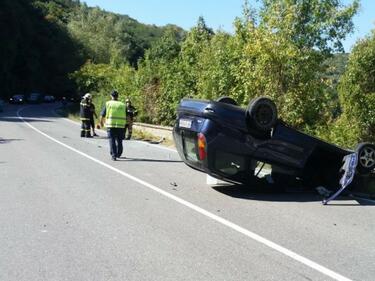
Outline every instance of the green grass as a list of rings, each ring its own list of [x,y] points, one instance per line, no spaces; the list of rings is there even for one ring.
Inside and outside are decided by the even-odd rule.
[[[141,140],[146,141],[159,143],[165,146],[171,147],[174,146],[174,142],[168,139],[163,139],[161,142],[161,137],[156,136],[143,130],[141,130],[133,129],[133,139]]]

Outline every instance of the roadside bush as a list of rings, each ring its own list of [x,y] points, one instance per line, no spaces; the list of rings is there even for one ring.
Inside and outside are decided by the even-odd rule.
[[[366,141],[375,142],[375,30],[373,30],[371,34],[357,43],[353,49],[349,59],[348,67],[341,80],[339,86],[339,94],[343,112],[344,122],[343,126],[349,130],[349,128],[354,129],[357,133],[355,139],[358,142]]]

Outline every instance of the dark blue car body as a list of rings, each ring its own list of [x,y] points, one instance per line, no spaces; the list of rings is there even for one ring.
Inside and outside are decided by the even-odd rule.
[[[26,100],[26,99],[25,95],[21,94],[16,94],[18,95],[12,95],[14,96],[10,97],[9,102],[11,104],[24,104]]]
[[[246,117],[246,110],[238,106],[220,102],[189,99],[183,99],[178,108],[178,116],[173,132],[175,142],[179,155],[187,165],[217,178],[236,183],[249,183],[256,177],[255,168],[264,163],[269,164],[272,168],[273,178],[283,180],[300,180],[309,185],[313,186],[322,185],[334,188],[339,186],[340,175],[339,171],[343,163],[343,157],[353,152],[303,133],[289,126],[279,119],[270,132],[261,132],[249,126]]]

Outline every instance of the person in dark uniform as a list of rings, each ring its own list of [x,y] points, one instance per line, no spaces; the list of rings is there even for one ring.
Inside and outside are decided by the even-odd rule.
[[[92,137],[90,133],[91,132],[90,127],[90,114],[91,116],[90,104],[89,100],[91,99],[91,94],[87,93],[88,94],[85,94],[80,104],[80,110],[81,130],[81,137],[88,137],[88,138]]]
[[[111,94],[111,100],[106,102],[106,104],[101,113],[100,123],[103,128],[105,118],[106,123],[105,123],[107,130],[109,141],[110,148],[110,152],[111,156],[114,161],[121,156],[123,151],[123,147],[122,142],[125,136],[125,120],[126,122],[125,103],[118,101],[118,92],[114,90]]]
[[[135,107],[133,106],[132,105],[130,99],[126,99],[126,103],[125,101],[126,107],[126,119],[125,132],[125,136],[127,134],[126,140],[130,140],[130,139],[132,135],[132,130],[134,119],[134,118],[137,114],[137,111]],[[128,131],[128,134],[127,132]]]
[[[94,136],[98,136],[95,131],[95,119],[93,118],[98,118],[98,115],[97,117],[95,106],[92,101],[92,96],[89,100],[90,112],[90,126],[92,131],[92,135]]]

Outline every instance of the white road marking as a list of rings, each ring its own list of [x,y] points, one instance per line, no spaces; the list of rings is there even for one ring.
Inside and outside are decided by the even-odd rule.
[[[46,118],[34,117],[27,117],[24,119],[28,120],[32,119],[33,120],[42,120],[40,121],[46,120]],[[14,120],[20,119],[16,116],[1,116],[2,119],[16,119]]]
[[[56,143],[84,157],[121,175],[150,189],[203,215],[244,235],[264,245],[301,263],[327,276],[339,281],[350,281],[352,280],[331,270],[317,263],[294,252],[267,239],[253,232],[214,214],[187,201],[165,191],[149,183],[116,168],[91,156],[76,149],[50,136],[28,123],[20,114],[21,111],[27,107],[25,107],[18,110],[17,113],[18,118],[24,122],[28,126],[35,131]]]

